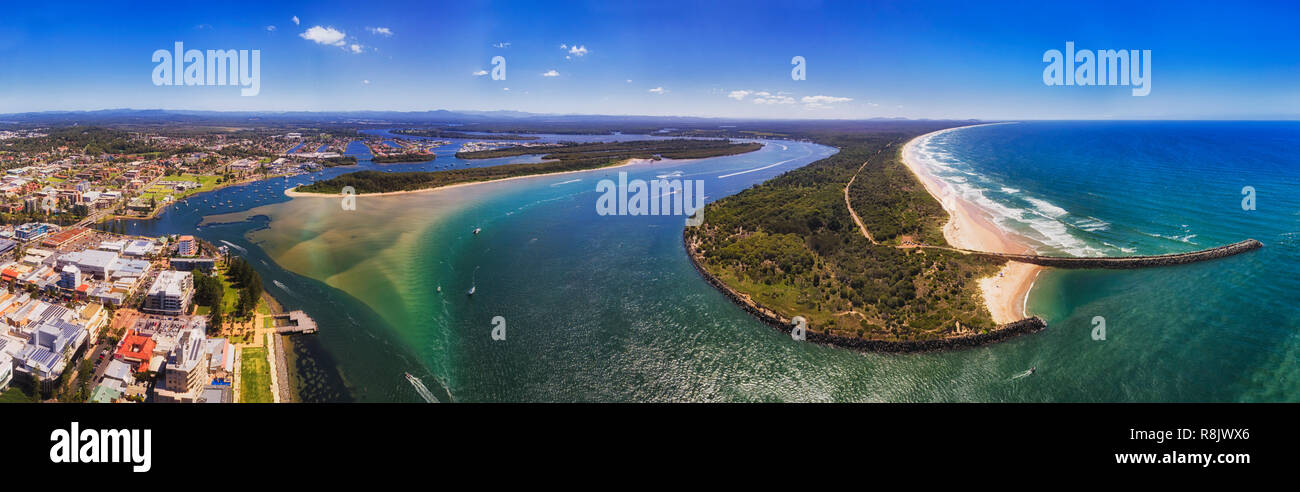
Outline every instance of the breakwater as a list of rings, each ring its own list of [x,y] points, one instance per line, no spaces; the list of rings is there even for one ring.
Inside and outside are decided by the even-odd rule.
[[[985,333],[924,340],[903,340],[895,341],[850,337],[807,331],[806,340],[810,342],[862,351],[903,353],[936,351],[975,347],[997,342],[1021,335],[1039,332],[1047,327],[1046,321],[1034,316],[999,326],[995,329]],[[732,289],[705,269],[698,258],[695,246],[691,243],[688,230],[683,230],[683,244],[690,262],[702,278],[734,303],[765,324],[787,334],[793,330],[793,320]]]
[[[1178,265],[1218,259],[1262,248],[1262,243],[1254,239],[1248,239],[1236,243],[1192,252],[1145,256],[1103,257],[1063,257],[1017,254],[993,253],[957,249],[956,251],[1001,259],[1050,267],[1068,269],[1131,269]]]

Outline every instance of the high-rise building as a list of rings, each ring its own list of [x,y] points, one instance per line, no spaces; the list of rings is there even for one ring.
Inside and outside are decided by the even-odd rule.
[[[178,243],[178,254],[181,256],[194,256],[198,254],[198,246],[194,236],[188,235],[179,236]]]
[[[64,289],[73,290],[80,286],[82,282],[81,271],[74,265],[70,264],[64,266],[60,274],[60,279],[57,284]]]
[[[164,381],[164,387],[156,392],[157,402],[179,402],[188,403],[197,401],[200,394],[209,381],[209,366],[211,355],[209,350],[205,333],[205,326],[200,322],[182,332],[176,344],[168,356]]]
[[[157,278],[146,293],[144,310],[151,312],[170,315],[182,315],[187,311],[193,292],[193,280],[191,272],[186,272],[167,270],[159,273]]]

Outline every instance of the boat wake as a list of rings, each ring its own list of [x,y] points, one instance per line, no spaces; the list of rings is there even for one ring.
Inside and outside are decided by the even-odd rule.
[[[1034,374],[1035,370],[1033,368],[1028,370],[1024,371],[1011,377],[1010,380],[1015,380],[1023,378]]]
[[[285,292],[296,296],[296,294],[284,284],[277,280],[273,280],[273,284],[285,291]]]
[[[718,179],[721,179],[744,174],[760,171],[784,164],[799,159],[800,156],[768,165],[752,169],[737,172],[718,176]],[[805,155],[800,157],[806,157]]]
[[[226,245],[243,253],[247,253],[246,249],[240,246],[225,240],[220,240],[220,242]]]
[[[409,373],[405,373],[405,377],[419,395],[428,403],[438,403],[438,401],[420,379],[414,376]]]

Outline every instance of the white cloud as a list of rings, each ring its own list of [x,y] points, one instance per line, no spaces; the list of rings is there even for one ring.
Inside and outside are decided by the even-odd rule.
[[[491,45],[496,48],[509,48],[511,44],[510,42],[501,42]]]
[[[344,46],[346,34],[332,27],[323,27],[318,25],[310,28],[299,35],[300,37],[323,45],[340,46]]]
[[[752,99],[752,103],[770,105],[776,104],[792,104],[796,102],[794,98],[789,96],[780,94],[774,95],[764,91],[755,93],[756,97]]]
[[[626,83],[632,83],[632,79],[628,79],[627,78]]]
[[[819,105],[835,103],[852,101],[852,98],[821,95],[815,96],[805,96],[800,100],[806,104]]]
[[[366,29],[373,34],[385,36],[392,36],[393,34],[390,28],[386,27],[367,27]]]
[[[588,50],[583,46],[574,45],[570,47],[568,51],[569,55],[581,57],[587,54]]]
[[[661,95],[667,92],[663,87],[655,87],[657,88],[649,89],[648,92],[657,94],[661,94]]]
[[[276,26],[272,25],[268,25],[264,27],[267,31],[271,31],[272,32],[276,30]]]
[[[542,76],[547,77],[555,77],[559,76],[559,72],[553,69],[543,73]]]
[[[296,25],[300,25],[300,20],[296,15],[292,17],[292,22]]]
[[[363,84],[368,85],[372,82],[371,81],[367,79],[364,79],[362,82]]]
[[[568,48],[567,44],[563,43],[560,45],[560,49],[563,50],[568,49]]]
[[[510,88],[506,87],[504,87],[503,90],[506,91],[510,91]]]
[[[351,52],[355,54],[359,54],[363,51],[363,47],[361,45],[357,44],[351,44],[349,48]]]
[[[753,92],[746,90],[734,90],[729,93],[727,97],[734,99],[738,101],[742,100]]]
[[[482,69],[471,73],[475,76],[483,76],[488,74],[489,72],[486,70],[482,70]]]

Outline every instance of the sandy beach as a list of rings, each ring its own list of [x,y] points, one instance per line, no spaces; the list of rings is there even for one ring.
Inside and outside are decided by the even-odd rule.
[[[618,164],[597,168],[519,176],[490,180],[467,182],[423,189],[391,192],[358,194],[357,196],[369,197],[421,193],[489,183],[503,182],[512,180],[545,177],[613,169],[638,164],[656,162],[652,159],[628,159]],[[295,187],[284,191],[285,196],[295,197],[339,198],[342,194],[326,193],[315,193],[297,192]],[[666,161],[665,159],[658,162]]]
[[[952,187],[933,176],[922,162],[915,144],[922,139],[949,129],[921,136],[909,141],[903,150],[903,162],[949,214],[950,218],[943,228],[944,237],[949,244],[958,248],[981,251],[1008,253],[1033,253],[1032,249],[1013,235],[999,228],[988,213],[958,195]],[[997,275],[978,280],[985,302],[995,323],[1004,324],[1027,317],[1025,306],[1027,296],[1043,267],[1017,262],[1008,262]]]

